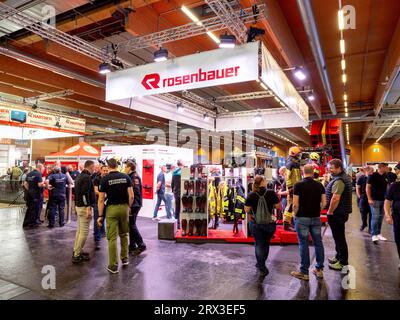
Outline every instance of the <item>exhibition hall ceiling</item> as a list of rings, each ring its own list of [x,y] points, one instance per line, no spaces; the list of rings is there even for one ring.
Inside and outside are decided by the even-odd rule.
[[[250,7],[255,4],[266,4],[266,19],[259,19],[255,24],[252,20],[246,25],[265,30],[265,34],[257,37],[264,43],[283,70],[302,66],[307,78],[301,81],[296,78],[291,70],[285,72],[308,104],[312,119],[339,117],[350,124],[351,142],[357,143],[364,138],[379,138],[392,122],[391,116],[396,110],[396,87],[400,81],[391,81],[400,55],[399,41],[400,35],[400,2],[396,0],[356,0],[342,1],[342,6],[349,5],[355,7],[356,17],[355,29],[344,29],[342,35],[347,47],[345,53],[347,83],[343,86],[340,46],[341,33],[338,27],[339,1],[333,0],[322,1],[290,0],[252,1],[229,1],[237,10]],[[111,141],[120,140],[125,131],[130,133],[121,140],[131,143],[144,143],[144,132],[150,128],[167,128],[168,121],[160,117],[126,109],[105,101],[105,76],[98,72],[101,61],[77,52],[70,47],[45,39],[3,19],[0,23],[0,93],[19,98],[26,98],[46,93],[69,89],[75,91],[72,95],[46,100],[39,108],[53,108],[85,118],[90,133]],[[82,39],[100,48],[117,44],[190,23],[192,19],[181,9],[184,4],[200,21],[216,16],[204,1],[165,1],[140,0],[124,1],[9,1],[4,3],[37,18],[45,4],[54,6],[57,13],[55,21],[57,29]],[[216,49],[218,45],[207,33],[159,45],[168,50],[170,58]],[[192,90],[200,97],[210,99],[214,97],[263,90],[254,82]],[[153,53],[160,48],[155,45],[138,49],[117,52],[117,57],[131,66],[153,63]],[[277,103],[272,97],[223,103],[223,107],[231,111],[253,110],[277,107]],[[318,68],[318,62],[310,44],[307,23],[315,23],[327,73],[327,81],[323,80]],[[302,128],[278,130],[285,137],[302,145],[308,144],[307,132]],[[258,130],[256,136],[278,145],[286,145],[288,141],[269,132]],[[301,7],[306,3],[311,4],[313,21],[305,20]],[[399,133],[394,125],[383,138],[396,139]],[[332,102],[327,99],[326,88],[327,82],[332,94]],[[343,92],[348,94],[348,107],[344,105]],[[390,100],[386,103],[384,96],[388,87]],[[216,36],[230,31],[226,29],[214,32]],[[314,102],[307,99],[311,91],[315,97]],[[373,111],[382,104],[384,109]],[[381,120],[375,117],[381,111]],[[337,115],[331,111],[334,105]]]

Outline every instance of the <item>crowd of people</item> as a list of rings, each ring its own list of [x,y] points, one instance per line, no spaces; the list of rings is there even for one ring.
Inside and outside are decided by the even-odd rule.
[[[109,261],[107,269],[110,273],[118,273],[117,237],[120,238],[121,247],[119,257],[123,266],[129,265],[129,253],[136,255],[146,250],[146,246],[135,221],[142,206],[142,181],[136,170],[136,162],[129,160],[124,165],[124,172],[119,171],[120,164],[114,159],[108,159],[106,165],[89,160],[77,168],[71,166],[62,166],[59,161],[46,170],[42,164],[37,164],[30,172],[13,170],[14,174],[20,175],[19,179],[24,187],[27,210],[23,224],[24,228],[36,228],[45,221],[41,219],[44,197],[44,190],[48,190],[48,201],[46,210],[48,223],[47,228],[64,227],[65,205],[74,206],[78,220],[72,260],[75,265],[91,259],[89,255],[84,249],[89,233],[91,221],[93,220],[93,236],[96,251],[100,249],[102,238],[106,237],[108,241]],[[329,161],[328,171],[320,178],[320,169],[314,161],[302,166],[298,165],[299,153],[296,149],[288,159],[288,165],[279,169],[278,176],[274,183],[280,187],[271,188],[263,175],[256,175],[251,190],[246,199],[244,209],[248,216],[249,228],[255,240],[256,266],[262,276],[266,276],[269,272],[266,266],[270,242],[276,230],[276,209],[282,211],[285,229],[296,231],[299,242],[300,268],[290,274],[300,280],[309,280],[310,259],[309,254],[309,239],[311,235],[315,249],[316,263],[311,272],[318,278],[322,278],[325,261],[324,246],[321,233],[322,225],[320,217],[321,210],[326,210],[335,245],[336,255],[328,259],[329,268],[341,272],[349,263],[349,255],[345,232],[345,226],[352,211],[352,194],[353,186],[352,177],[346,173],[341,160],[335,159]],[[393,225],[395,240],[400,257],[400,181],[400,162],[394,169],[393,173],[386,164],[380,163],[376,172],[371,166],[362,167],[356,175],[356,193],[361,219],[360,231],[367,229],[374,244],[387,240],[381,233],[383,219]],[[159,220],[158,215],[160,205],[164,201],[167,218],[176,218],[179,229],[180,196],[182,160],[175,165],[161,165],[155,192],[157,199],[153,214],[153,221]]]
[[[289,156],[287,165],[279,169],[279,175],[274,182],[280,186],[278,193],[268,187],[267,182],[263,176],[257,176],[254,181],[252,190],[246,199],[245,210],[248,214],[250,225],[250,230],[255,239],[255,253],[257,262],[256,266],[261,276],[266,276],[269,272],[266,263],[268,257],[270,242],[276,230],[276,217],[272,214],[275,208],[289,214],[293,220],[284,220],[288,225],[285,229],[289,230],[289,222],[297,234],[299,244],[300,268],[291,272],[292,276],[308,282],[310,269],[309,241],[311,236],[315,251],[316,263],[311,271],[318,279],[322,279],[325,262],[325,253],[321,230],[322,230],[321,213],[325,209],[335,244],[336,256],[328,258],[329,269],[347,272],[349,263],[349,254],[345,230],[346,224],[352,211],[353,184],[351,176],[347,174],[341,160],[335,158],[329,162],[328,171],[319,179],[320,168],[311,162],[303,166],[293,162],[299,161],[298,150]],[[380,163],[376,171],[370,166],[363,167],[357,175],[356,191],[361,220],[360,232],[364,231],[367,227],[374,244],[388,240],[380,233],[384,216],[388,224],[393,225],[394,236],[400,260],[400,163],[394,167],[394,172],[384,163]],[[295,175],[298,181],[287,182],[293,170],[296,170]]]

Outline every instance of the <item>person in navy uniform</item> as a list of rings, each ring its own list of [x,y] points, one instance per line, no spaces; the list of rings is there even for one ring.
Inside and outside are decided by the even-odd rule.
[[[49,222],[48,227],[53,229],[55,225],[55,218],[58,211],[59,225],[62,228],[65,224],[64,216],[65,214],[66,192],[66,188],[69,184],[69,180],[65,174],[61,172],[61,168],[58,166],[53,167],[53,173],[48,176],[47,185],[51,193],[51,197],[49,201],[49,214],[48,218]]]
[[[43,164],[38,163],[34,169],[29,173],[27,175],[24,184],[24,186],[27,191],[27,201],[26,199],[27,211],[24,219],[23,226],[24,228],[29,227],[36,227],[40,225],[40,215],[42,210],[43,204],[43,198],[44,184],[42,176],[44,169]]]

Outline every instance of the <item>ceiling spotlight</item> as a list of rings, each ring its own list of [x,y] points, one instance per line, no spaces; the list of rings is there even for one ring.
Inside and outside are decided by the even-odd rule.
[[[313,93],[311,91],[308,95],[308,100],[310,101],[314,101],[315,99],[315,97]]]
[[[183,103],[178,103],[177,106],[177,111],[181,113],[184,112],[184,108],[182,104]]]
[[[38,106],[37,102],[32,105],[32,109],[35,110],[39,107]]]
[[[158,62],[165,61],[168,59],[168,50],[160,47],[160,49],[154,52],[154,61]]]
[[[301,67],[296,67],[294,70],[294,75],[300,80],[305,80],[306,78],[306,76]]]
[[[346,117],[348,117],[348,113],[346,111],[345,116]]]
[[[263,29],[252,27],[250,27],[248,33],[247,43],[252,42],[254,42],[256,37],[260,35],[264,35],[265,34],[265,30]]]
[[[219,48],[234,48],[236,44],[236,38],[234,35],[224,34],[225,35],[221,35],[220,38]]]
[[[346,100],[344,103],[345,108],[346,107],[348,107],[348,102]]]
[[[338,11],[338,20],[339,30],[344,30],[344,18],[343,11],[342,9]]]
[[[106,74],[111,72],[112,70],[112,68],[110,64],[105,62],[104,62],[99,65],[99,73],[102,74]]]
[[[340,53],[343,54],[345,53],[345,43],[343,39],[341,39],[340,42]]]
[[[259,111],[253,118],[253,122],[256,123],[261,123],[263,121],[262,116]]]
[[[342,82],[345,83],[347,82],[347,78],[346,74],[342,74]]]
[[[346,102],[347,101],[348,97],[346,92],[343,96],[343,98]]]
[[[203,117],[204,121],[209,121],[210,117],[206,114],[205,113]]]
[[[344,70],[346,69],[346,62],[343,58],[341,61],[341,69]]]

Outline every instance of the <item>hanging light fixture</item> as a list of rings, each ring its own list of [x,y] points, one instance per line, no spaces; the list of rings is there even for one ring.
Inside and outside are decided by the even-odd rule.
[[[206,115],[205,113],[203,117],[204,121],[208,122],[210,118],[207,114]]]
[[[106,74],[111,72],[112,70],[112,68],[110,64],[106,62],[104,62],[99,65],[99,73],[102,74]]]
[[[160,49],[154,52],[154,61],[158,62],[165,61],[168,59],[168,50],[160,47]]]
[[[313,92],[310,92],[307,97],[309,101],[314,101],[315,100],[315,96],[314,96]]]
[[[261,123],[263,119],[262,120],[262,116],[260,112],[258,112],[253,118],[253,122],[256,123]]]
[[[234,48],[236,44],[236,37],[233,35],[227,34],[223,34],[225,35],[221,35],[220,38],[219,48]]]
[[[183,103],[178,103],[177,106],[177,111],[181,113],[184,112],[184,108],[182,104]]]
[[[305,80],[306,78],[306,76],[303,70],[304,69],[300,67],[296,67],[294,70],[294,75],[300,80]]]

